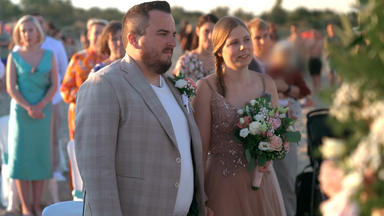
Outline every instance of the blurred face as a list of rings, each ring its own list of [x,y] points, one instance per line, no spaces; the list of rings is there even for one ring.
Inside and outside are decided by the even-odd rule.
[[[221,54],[224,60],[225,66],[233,70],[240,69],[248,66],[252,59],[253,54],[253,50],[251,38],[249,33],[244,27],[238,26],[232,30],[223,47]]]
[[[104,27],[105,27],[104,25],[94,24],[90,27],[90,28],[88,32],[88,38],[90,46],[91,47],[95,48],[96,47],[96,43],[98,38],[102,32]]]
[[[208,51],[208,52],[212,52],[212,43],[211,39],[213,27],[214,27],[214,23],[210,22],[207,22],[200,27],[196,28],[196,33],[199,38],[199,46]]]
[[[109,37],[108,42],[108,46],[111,52],[111,54],[115,54],[113,55],[117,57],[122,57],[124,54],[124,48],[122,43],[122,39],[121,30],[118,30],[114,35],[110,34]]]
[[[296,26],[295,25],[291,25],[290,28],[291,35],[292,34],[298,34],[298,31]]]
[[[22,23],[19,29],[21,38],[21,41],[23,45],[29,47],[36,44],[39,40],[39,35],[38,31],[36,27],[33,23],[32,21],[27,21],[23,23]]]
[[[256,28],[252,28],[250,29],[250,33],[252,40],[253,47],[254,51],[253,52],[255,56],[259,58],[263,58],[267,56],[269,52],[271,44],[270,38],[268,30],[257,30]]]
[[[158,74],[162,74],[166,72],[172,64],[171,60],[176,43],[175,38],[176,34],[175,27],[175,23],[172,15],[161,11],[153,10],[149,12],[149,24],[145,31],[145,34],[138,39],[138,44],[141,49],[140,50],[141,59],[145,65],[153,70]]]

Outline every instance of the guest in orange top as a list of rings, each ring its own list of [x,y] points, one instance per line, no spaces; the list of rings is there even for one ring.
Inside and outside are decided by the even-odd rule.
[[[88,75],[93,67],[98,63],[102,62],[106,58],[96,52],[96,43],[99,36],[103,30],[103,28],[107,25],[107,21],[99,19],[90,19],[87,23],[87,35],[89,42],[89,48],[80,51],[73,55],[69,64],[60,90],[62,97],[65,102],[70,104],[68,111],[68,121],[70,140],[74,140],[75,120],[75,108],[77,91],[85,80],[87,79]]]

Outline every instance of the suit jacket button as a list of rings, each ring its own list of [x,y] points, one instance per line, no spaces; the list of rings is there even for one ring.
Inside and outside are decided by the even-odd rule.
[[[176,187],[174,188],[179,188],[179,183],[177,181],[174,186]]]
[[[181,162],[181,158],[179,157],[176,158],[176,163],[180,164]]]

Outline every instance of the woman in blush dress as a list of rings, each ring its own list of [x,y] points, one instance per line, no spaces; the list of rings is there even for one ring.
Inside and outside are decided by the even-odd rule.
[[[213,27],[218,20],[216,16],[211,14],[207,14],[200,17],[197,24],[196,31],[192,46],[193,50],[183,55],[179,58],[173,73],[177,74],[181,72],[187,77],[192,79],[196,81],[214,72],[214,57],[212,54],[212,47],[211,36]]]
[[[251,38],[248,30],[242,21],[235,17],[222,17],[213,29],[212,40],[216,66],[216,73],[200,80],[197,84],[197,94],[192,103],[195,111],[194,115],[201,134],[203,146],[203,155],[205,166],[205,189],[208,197],[207,206],[212,209],[215,215],[224,216],[284,216],[285,212],[281,194],[275,173],[270,163],[258,168],[264,175],[259,190],[255,191],[251,188],[252,175],[246,168],[247,163],[244,154],[242,144],[232,139],[239,117],[237,110],[241,108],[249,101],[265,94],[271,94],[273,106],[278,106],[278,94],[273,80],[267,75],[251,72],[248,68],[253,56],[253,50]]]

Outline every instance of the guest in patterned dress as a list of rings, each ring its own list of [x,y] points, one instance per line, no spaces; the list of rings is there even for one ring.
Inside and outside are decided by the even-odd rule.
[[[219,20],[216,16],[211,14],[207,14],[200,17],[197,25],[194,40],[192,45],[193,49],[192,51],[188,52],[179,58],[173,73],[177,74],[181,72],[187,77],[192,79],[196,81],[210,74],[214,71],[214,57],[212,54],[212,43],[211,39],[212,31],[214,24]]]
[[[123,57],[125,53],[124,48],[122,44],[122,39],[121,34],[122,26],[121,22],[117,21],[111,21],[104,29],[100,36],[98,40],[98,51],[101,55],[106,56],[108,56],[108,58],[95,66],[92,70],[91,73],[96,72],[102,68]]]
[[[63,100],[67,103],[69,103],[68,114],[68,121],[70,140],[74,140],[75,123],[74,119],[75,115],[75,108],[77,92],[82,83],[88,78],[88,75],[93,67],[105,59],[105,57],[97,53],[97,40],[104,28],[107,24],[107,21],[98,19],[90,19],[87,23],[87,34],[89,42],[89,47],[85,50],[80,51],[72,56],[71,60],[69,64],[60,90]]]
[[[44,33],[38,21],[32,16],[24,16],[16,24],[13,34],[13,41],[22,48],[19,51],[11,53],[8,58],[7,73],[7,90],[12,98],[10,112],[8,141],[9,145],[9,162],[10,178],[15,179],[17,190],[21,201],[22,215],[36,215],[41,216],[42,211],[40,203],[44,184],[44,180],[52,178],[51,163],[50,140],[51,102],[57,88],[57,68],[54,54],[50,51],[39,48],[44,40]],[[33,196],[33,205],[31,205],[30,198],[30,185],[32,185]]]

